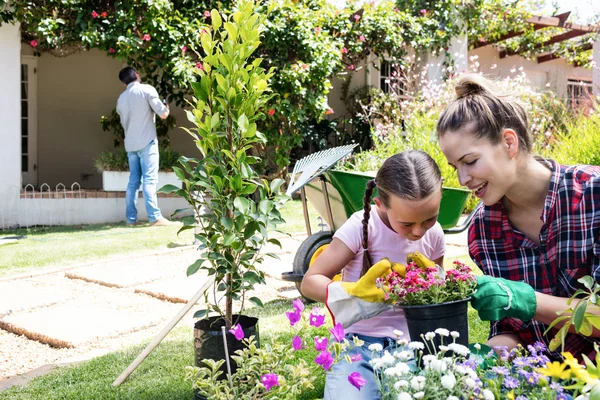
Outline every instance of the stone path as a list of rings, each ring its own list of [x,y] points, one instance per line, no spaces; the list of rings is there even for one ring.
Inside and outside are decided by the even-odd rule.
[[[16,384],[26,383],[31,377],[47,371],[54,365],[89,358],[133,344],[154,336],[162,329],[194,294],[207,277],[201,273],[186,277],[187,267],[196,260],[197,251],[191,246],[164,252],[123,257],[81,266],[44,272],[38,274],[4,278],[0,280],[0,392]],[[281,260],[267,258],[262,268],[267,276],[267,284],[257,288],[255,294],[265,302],[280,297],[294,298],[299,296],[293,283],[281,281],[281,273],[291,270],[294,256],[305,235],[299,234],[280,238],[283,248],[273,247],[265,250],[277,253]],[[447,236],[447,257],[451,258],[466,254],[466,233]],[[179,324],[193,324],[193,312],[200,307],[194,307]]]

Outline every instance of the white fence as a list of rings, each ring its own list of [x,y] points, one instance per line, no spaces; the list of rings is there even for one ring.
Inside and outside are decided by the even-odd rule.
[[[114,223],[125,221],[125,202],[124,193],[111,193],[100,191],[89,191],[82,189],[78,183],[74,183],[68,187],[62,183],[53,188],[47,184],[43,184],[36,190],[32,185],[28,185],[24,188],[12,187],[4,193],[0,193],[0,229],[11,229],[19,227],[90,224]],[[158,202],[164,216],[169,217],[176,209],[185,209],[188,205],[184,199],[169,197],[159,197]],[[142,197],[138,199],[137,205],[139,220],[148,220]]]

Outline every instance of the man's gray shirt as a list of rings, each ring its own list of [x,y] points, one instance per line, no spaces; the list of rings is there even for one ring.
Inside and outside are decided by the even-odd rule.
[[[124,129],[125,135],[124,145],[127,152],[131,152],[140,150],[146,147],[152,140],[157,138],[155,123],[155,113],[159,115],[163,115],[167,112],[167,108],[161,101],[156,90],[151,86],[137,81],[128,84],[125,90],[120,96],[117,102],[117,111],[120,116],[121,123]]]

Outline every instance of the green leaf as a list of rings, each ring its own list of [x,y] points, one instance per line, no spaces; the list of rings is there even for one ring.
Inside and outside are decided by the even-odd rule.
[[[257,306],[262,308],[264,305],[260,299],[256,297],[252,297],[248,299],[248,300]]]
[[[235,41],[235,40],[237,37],[237,30],[236,26],[232,23],[230,22],[226,22],[224,25],[224,27],[228,34],[228,39],[231,40]]]
[[[247,271],[243,276],[244,281],[247,281],[253,283],[261,283],[261,280],[259,276],[256,272],[252,271]]]
[[[585,276],[583,277],[578,279],[577,281],[583,284],[587,289],[591,289],[593,287],[594,283],[594,279],[590,276]]]
[[[254,193],[256,191],[257,187],[255,184],[248,184],[243,188],[242,193],[242,194],[246,195],[250,195]]]
[[[211,16],[212,26],[215,32],[216,31],[222,26],[222,19],[218,11],[214,9],[210,11]]]
[[[234,200],[234,207],[239,211],[242,213],[246,213],[249,207],[249,202],[246,198],[242,197],[236,197]]]
[[[208,309],[201,309],[203,310],[199,310],[194,313],[193,318],[200,318],[200,319],[204,318],[208,315],[209,311]]]
[[[280,249],[282,246],[282,245],[280,241],[276,239],[272,238],[273,239],[268,239],[268,243],[271,243],[279,247]]]
[[[260,232],[260,228],[259,224],[255,221],[250,221],[246,226],[245,230],[244,231],[244,239],[246,240],[253,236],[256,232]]]
[[[183,181],[186,180],[186,176],[184,171],[180,168],[175,166],[171,169],[173,169],[173,171],[177,177],[179,179]]]
[[[181,189],[180,188],[176,186],[171,184],[168,184],[163,186],[156,192],[159,193],[165,193],[169,194],[177,191]]]
[[[187,273],[186,271],[187,276],[190,276],[196,273],[200,268],[202,264],[205,260],[203,258],[199,258],[201,259],[198,259],[192,264],[187,268]]]
[[[241,132],[243,133],[244,132],[248,130],[248,126],[249,122],[247,117],[245,114],[241,114],[238,118],[238,120],[237,122]]]
[[[587,302],[582,300],[577,306],[574,312],[573,317],[573,323],[576,331],[579,332],[582,326],[584,319],[587,306]]]

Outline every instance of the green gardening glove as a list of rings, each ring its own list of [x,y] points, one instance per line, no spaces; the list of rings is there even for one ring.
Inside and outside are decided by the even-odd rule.
[[[478,276],[477,281],[476,292],[472,296],[471,303],[472,307],[478,311],[480,319],[486,321],[496,321],[508,317],[519,319],[523,321],[530,321],[533,317],[537,308],[537,304],[535,292],[531,286],[523,282],[512,281],[502,278],[497,278],[489,276]]]

